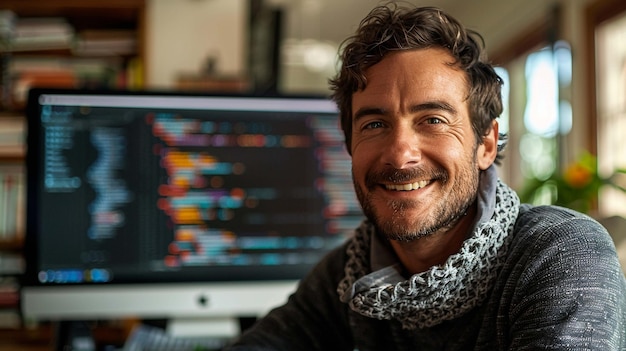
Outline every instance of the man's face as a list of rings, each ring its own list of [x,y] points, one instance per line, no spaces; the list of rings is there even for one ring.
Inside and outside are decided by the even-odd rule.
[[[367,87],[352,96],[352,173],[357,196],[366,215],[381,233],[394,240],[410,241],[454,225],[474,201],[477,190],[480,169],[486,169],[493,161],[495,154],[485,151],[485,146],[477,143],[470,123],[468,103],[468,85],[465,73],[450,64],[454,59],[444,50],[431,48],[391,53],[366,71]]]

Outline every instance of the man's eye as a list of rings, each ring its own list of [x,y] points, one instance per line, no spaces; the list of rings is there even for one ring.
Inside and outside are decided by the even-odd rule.
[[[375,121],[377,122],[372,122],[365,125],[364,128],[365,129],[375,129],[383,127],[383,123],[379,121]]]
[[[431,117],[426,120],[426,122],[429,124],[440,124],[444,122],[439,118],[435,117]]]

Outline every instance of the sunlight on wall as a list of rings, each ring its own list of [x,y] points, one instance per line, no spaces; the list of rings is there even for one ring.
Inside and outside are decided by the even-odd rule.
[[[600,26],[597,30],[597,47],[596,51],[597,63],[597,83],[598,135],[598,153],[599,171],[609,175],[616,168],[626,168],[626,138],[623,137],[626,130],[626,14]],[[600,195],[599,210],[603,216],[619,215],[626,216],[626,195],[613,189],[603,189]],[[626,179],[622,178],[620,184],[626,188]]]

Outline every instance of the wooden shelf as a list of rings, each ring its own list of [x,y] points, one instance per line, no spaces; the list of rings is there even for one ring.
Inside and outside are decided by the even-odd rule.
[[[23,351],[54,351],[55,325],[48,323],[36,327],[17,329],[4,329],[0,328],[0,350]],[[99,350],[106,345],[115,345],[115,347],[121,347],[125,342],[128,337],[133,326],[136,322],[129,320],[127,321],[122,321],[117,324],[103,324],[90,326],[93,338]]]
[[[145,6],[145,0],[48,0],[44,1],[38,0],[3,0],[2,8],[13,11],[22,16],[37,17],[65,17],[69,20],[76,23],[83,23],[88,27],[96,27],[99,25],[105,28],[116,27],[135,27],[137,22],[137,17],[141,15]]]
[[[138,31],[138,37],[142,39],[144,31],[145,0],[48,0],[44,1],[38,0],[3,0],[2,8],[13,11],[17,16],[34,18],[49,17],[62,17],[78,31],[86,29],[132,29]]]
[[[11,163],[21,163],[24,161],[26,154],[24,148],[19,148],[21,149],[12,149],[8,151],[5,149],[0,149],[0,164]]]
[[[53,332],[50,326],[45,327],[16,329],[0,329],[0,350],[23,351],[53,351]]]
[[[23,247],[23,239],[21,239],[22,235],[17,235],[20,239],[7,240],[1,239],[0,240],[0,252],[3,251],[21,251]]]

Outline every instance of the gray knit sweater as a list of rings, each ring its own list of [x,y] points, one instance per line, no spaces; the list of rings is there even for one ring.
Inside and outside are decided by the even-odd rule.
[[[404,281],[394,271],[393,265],[379,269],[372,262],[376,241],[365,222],[351,240],[325,257],[301,283],[286,305],[274,310],[243,335],[229,350],[362,350],[571,350],[626,351],[626,280],[620,267],[611,238],[603,227],[587,216],[562,208],[507,204],[508,210],[498,198],[511,189],[496,181],[492,170],[481,182],[481,193],[479,197],[479,219],[460,253],[449,260],[448,264]],[[504,210],[515,215],[509,229],[506,220],[497,216]],[[475,249],[476,242],[485,242],[485,237],[492,246]],[[457,274],[459,264],[471,268]],[[355,251],[356,244],[367,246]]]

